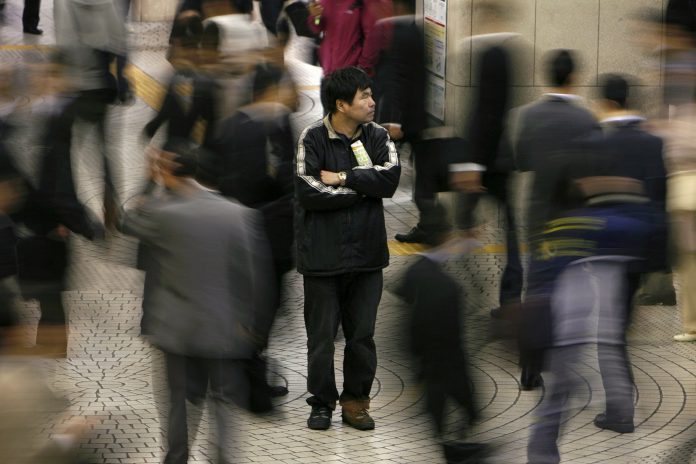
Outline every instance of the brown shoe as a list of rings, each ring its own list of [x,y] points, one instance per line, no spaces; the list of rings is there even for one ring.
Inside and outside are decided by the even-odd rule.
[[[358,430],[373,430],[375,427],[375,423],[368,412],[369,406],[369,402],[357,401],[350,401],[342,404],[342,421],[345,423]]]

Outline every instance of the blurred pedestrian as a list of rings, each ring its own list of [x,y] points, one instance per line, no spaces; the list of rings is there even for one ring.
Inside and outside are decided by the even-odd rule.
[[[509,32],[509,20],[514,13],[509,5],[490,0],[477,5],[481,28],[481,33],[471,37],[471,49],[477,51],[472,61],[475,80],[473,103],[470,108],[465,137],[470,145],[470,150],[456,154],[457,160],[449,166],[453,183],[457,189],[463,192],[459,199],[457,216],[458,226],[472,234],[475,227],[474,214],[481,198],[486,194],[494,197],[504,210],[505,219],[506,263],[501,277],[498,306],[490,311],[493,316],[501,316],[503,307],[519,307],[523,284],[523,271],[521,262],[515,216],[509,192],[509,184],[514,164],[503,138],[509,111],[513,100],[513,84],[517,70],[516,63],[522,51],[519,34]]]
[[[40,10],[41,0],[24,0],[24,6],[22,18],[23,30],[25,34],[39,35],[43,34],[43,30],[38,27],[40,16]]]
[[[379,19],[391,16],[391,0],[316,0],[309,3],[309,15],[306,22],[311,30],[320,37],[320,44],[318,52],[319,63],[322,68],[324,78],[337,69],[354,66],[365,66],[363,54],[365,53],[364,42]],[[327,114],[333,103],[322,101],[325,114]]]
[[[358,68],[343,68],[328,76],[324,90],[329,112],[324,118],[304,129],[298,143],[295,176],[297,265],[304,279],[305,303],[305,323],[308,340],[308,391],[312,395],[307,401],[312,408],[307,424],[310,429],[325,430],[330,427],[332,414],[338,399],[342,407],[342,418],[349,425],[360,430],[372,430],[376,424],[369,414],[370,393],[377,365],[374,335],[377,311],[382,291],[382,271],[389,261],[382,199],[392,197],[398,185],[400,168],[397,152],[385,129],[373,122],[375,107],[368,76]],[[343,391],[339,398],[334,375],[334,341],[340,321],[346,340],[343,369],[344,380]]]
[[[68,263],[68,244],[71,231],[90,239],[98,238],[102,234],[101,227],[91,217],[86,208],[77,197],[71,163],[72,127],[75,116],[75,96],[69,89],[63,55],[55,54],[48,63],[34,65],[35,82],[44,80],[47,91],[40,102],[32,109],[32,124],[40,128],[36,136],[38,140],[38,167],[35,178],[28,178],[25,187],[28,192],[26,200],[21,209],[12,216],[15,222],[23,224],[30,233],[19,238],[17,246],[18,276],[22,294],[25,298],[38,300],[41,313],[37,330],[36,342],[38,352],[50,356],[67,357],[68,339],[67,315],[62,300],[62,292],[65,288]]]
[[[674,240],[676,263],[675,271],[680,283],[680,289],[678,303],[680,307],[683,331],[673,337],[675,341],[686,342],[696,341],[696,293],[692,283],[696,276],[696,140],[693,133],[696,128],[696,104],[692,98],[692,103],[677,106],[664,130],[666,162],[669,174],[668,185],[667,204]]]
[[[411,354],[414,358],[418,377],[425,387],[426,409],[433,421],[438,437],[443,440],[444,453],[448,463],[470,462],[465,460],[481,459],[486,447],[479,443],[469,443],[461,441],[470,427],[479,417],[469,359],[465,348],[466,344],[462,336],[462,298],[460,284],[447,273],[444,267],[449,259],[459,256],[459,239],[449,240],[441,243],[421,255],[406,271],[396,291],[409,305],[407,340]],[[446,407],[450,399],[465,411],[464,420],[456,422],[463,425],[456,430],[447,430]],[[458,440],[446,441],[450,435],[456,435]]]
[[[218,440],[216,445],[218,462],[232,463],[229,448],[232,444],[229,403],[233,401],[243,404],[248,396],[248,385],[245,372],[245,361],[253,355],[255,342],[252,332],[255,313],[269,307],[268,300],[272,298],[272,286],[266,283],[269,278],[268,253],[257,213],[203,188],[193,180],[197,166],[195,157],[182,146],[175,153],[165,152],[152,160],[151,175],[167,189],[167,194],[160,198],[146,194],[138,200],[138,206],[124,214],[121,230],[149,244],[159,277],[153,289],[150,307],[153,324],[149,339],[165,353],[170,403],[166,464],[186,463],[189,455],[187,426],[186,401],[192,382],[203,379],[206,386],[210,380],[210,391],[214,401]],[[200,379],[192,374],[203,375]],[[190,372],[194,365],[196,372]]]
[[[567,50],[556,50],[549,53],[547,71],[551,86],[550,90],[537,101],[518,109],[512,117],[511,142],[517,168],[523,171],[532,171],[534,175],[527,215],[529,245],[532,253],[520,331],[520,361],[522,369],[520,384],[522,389],[529,390],[540,386],[544,347],[547,343],[549,334],[548,302],[550,277],[554,274],[544,264],[534,259],[534,250],[539,246],[539,237],[547,220],[554,217],[559,209],[564,207],[554,189],[561,174],[556,168],[555,159],[566,155],[575,140],[598,129],[597,121],[590,111],[582,106],[580,97],[575,95],[573,86],[576,67],[574,54]]]
[[[267,365],[264,354],[276,314],[280,306],[284,275],[294,267],[293,252],[293,173],[294,143],[290,119],[292,102],[283,101],[283,89],[285,77],[281,69],[271,64],[260,64],[255,67],[252,104],[240,107],[235,115],[221,123],[220,136],[215,145],[213,166],[209,169],[217,175],[215,184],[222,195],[260,211],[264,218],[264,228],[269,241],[274,270],[275,298],[271,311],[256,319],[255,332],[259,337],[261,345],[253,360],[251,368],[256,385],[252,387],[252,409],[271,410],[270,397],[287,395],[287,388],[280,386],[269,386],[267,382]]]
[[[116,156],[111,143],[107,138],[106,123],[110,105],[119,101],[124,103],[133,100],[129,82],[123,74],[127,50],[126,33],[123,19],[113,0],[98,0],[88,3],[84,3],[78,0],[55,0],[54,11],[56,31],[56,44],[66,54],[73,77],[72,81],[78,93],[78,97],[74,103],[76,120],[86,123],[87,127],[95,129],[98,149],[103,165],[104,191],[104,210],[105,222],[109,228],[115,227],[118,206],[117,171]],[[116,76],[112,72],[112,64],[115,64]]]

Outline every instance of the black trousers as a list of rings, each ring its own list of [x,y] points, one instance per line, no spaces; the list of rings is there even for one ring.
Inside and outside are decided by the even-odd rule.
[[[103,164],[105,188],[104,193],[104,203],[107,208],[113,203],[118,203],[118,197],[115,178],[115,156],[108,146],[106,122],[110,103],[115,101],[117,93],[116,79],[109,78],[114,81],[109,84],[110,88],[87,90],[81,91],[75,103],[75,111],[77,118],[95,127],[97,131],[97,145]],[[106,68],[112,58],[107,54],[103,54],[102,58]]]
[[[22,18],[22,23],[25,30],[37,28],[39,21],[39,17],[41,0],[24,0],[24,8]]]
[[[508,183],[509,177],[508,173],[485,172],[482,177],[482,184],[487,190],[487,194],[491,195],[503,206],[506,220],[506,245],[507,261],[501,279],[499,302],[501,306],[507,303],[520,303],[523,281],[523,270],[520,258],[520,253],[513,208],[508,199]],[[476,193],[474,194],[463,194],[458,204],[457,217],[458,226],[465,229],[474,227],[474,212],[483,194]]]
[[[373,272],[357,272],[328,277],[304,276],[304,289],[305,297],[304,314],[308,340],[308,392],[313,395],[306,401],[311,405],[324,405],[334,409],[337,401],[368,401],[377,366],[376,350],[374,336],[377,310],[381,297],[383,282],[382,270]],[[343,363],[344,385],[340,398],[337,390],[334,371],[334,340],[337,334],[339,321],[342,325],[346,343]]]
[[[419,211],[420,217],[418,227],[428,232],[437,232],[449,229],[450,225],[448,224],[446,210],[437,200],[437,193],[450,190],[448,179],[448,151],[452,145],[449,139],[418,140],[412,144],[414,161],[415,177],[413,199]]]
[[[217,433],[217,448],[218,462],[224,463],[231,462],[226,447],[231,446],[231,428],[229,403],[234,402],[244,402],[248,396],[248,386],[246,380],[244,361],[227,359],[201,359],[165,352],[167,382],[170,394],[170,405],[167,436],[168,448],[164,464],[187,464],[189,451],[186,404],[187,396],[193,390],[205,392],[209,381],[211,394],[214,404]]]

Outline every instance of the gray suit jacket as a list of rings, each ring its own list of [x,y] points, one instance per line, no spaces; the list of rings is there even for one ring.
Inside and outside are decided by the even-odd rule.
[[[148,305],[151,342],[165,351],[190,356],[206,358],[249,358],[254,348],[253,324],[255,318],[267,312],[273,296],[273,289],[269,281],[272,271],[268,249],[259,214],[221,196],[197,187],[188,194],[169,193],[165,198],[146,197],[139,207],[124,214],[122,228],[125,233],[135,236],[150,246],[151,256],[157,263],[157,281],[151,285]]]
[[[561,197],[554,190],[558,184],[557,179],[561,172],[559,168],[564,162],[564,157],[572,154],[576,142],[589,135],[595,130],[601,130],[593,114],[581,106],[572,102],[569,98],[546,95],[539,100],[520,109],[518,113],[513,143],[516,165],[521,171],[534,171],[529,210],[528,225],[532,236],[540,230],[543,226],[562,206],[555,201]]]

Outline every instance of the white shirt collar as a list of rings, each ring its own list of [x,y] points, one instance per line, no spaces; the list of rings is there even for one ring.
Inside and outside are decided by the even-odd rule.
[[[623,114],[625,115],[620,115],[608,117],[600,121],[601,124],[608,124],[622,122],[638,122],[645,121],[645,118],[639,115],[635,114]]]
[[[564,94],[560,93],[546,92],[548,93],[544,93],[544,96],[563,99],[563,100],[572,101],[578,102],[583,100],[583,97],[580,96],[575,94]]]

